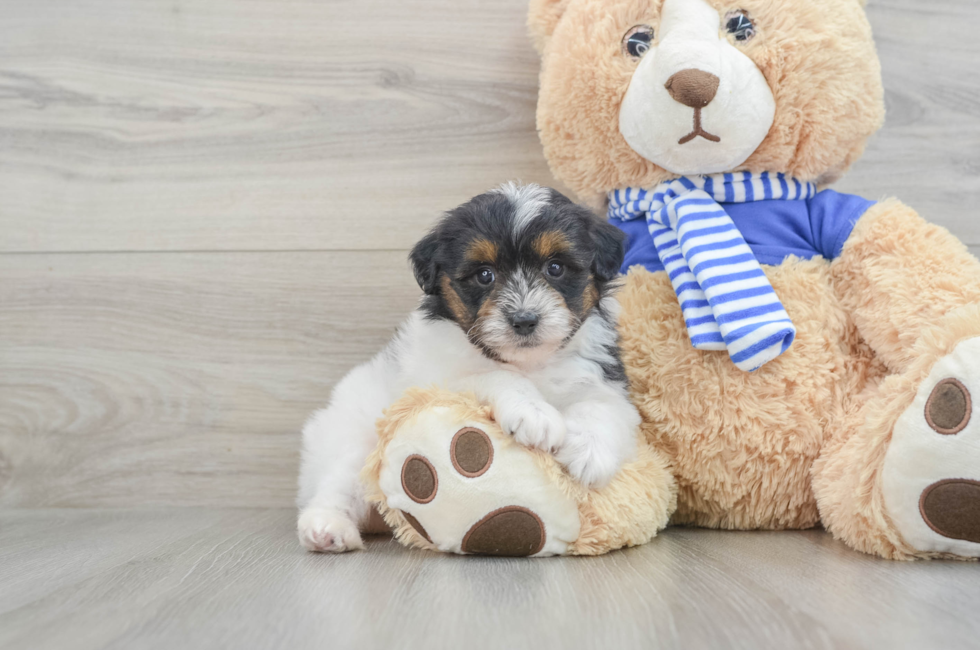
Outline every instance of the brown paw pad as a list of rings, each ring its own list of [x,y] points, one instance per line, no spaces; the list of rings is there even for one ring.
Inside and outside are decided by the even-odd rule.
[[[425,457],[418,455],[412,455],[407,458],[402,466],[401,479],[402,487],[406,494],[414,501],[421,504],[429,503],[435,498],[438,488],[438,476],[434,467]]]
[[[538,516],[526,508],[515,506],[508,506],[492,512],[471,527],[462,540],[461,550],[466,553],[499,556],[515,556],[519,557],[533,555],[541,551],[545,544],[546,536],[544,524]]]
[[[930,528],[944,537],[980,543],[980,481],[965,479],[947,479],[932,484],[923,491],[920,500],[920,512],[923,519]]]
[[[926,404],[925,415],[928,425],[939,433],[945,435],[954,435],[966,427],[970,420],[972,409],[972,400],[969,391],[958,379],[948,378],[939,382],[933,390]]]
[[[456,433],[452,440],[450,450],[450,457],[453,465],[458,472],[464,476],[472,478],[480,476],[488,470],[493,460],[493,446],[487,434],[479,429],[469,427],[462,429]]]
[[[422,536],[427,541],[431,543],[432,541],[427,532],[420,522],[415,517],[409,513],[404,511],[400,511],[402,515],[412,528]]]

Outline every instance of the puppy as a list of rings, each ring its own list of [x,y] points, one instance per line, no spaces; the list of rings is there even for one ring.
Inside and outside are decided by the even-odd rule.
[[[551,451],[573,477],[590,486],[604,485],[635,452],[635,432],[641,418],[628,398],[626,377],[619,355],[616,321],[618,306],[610,291],[624,257],[622,233],[554,190],[532,185],[506,184],[451,211],[410,253],[415,275],[425,295],[420,306],[401,327],[389,345],[372,360],[354,369],[336,386],[328,407],[315,413],[304,428],[298,503],[301,510],[297,528],[302,545],[311,550],[335,553],[363,547],[358,528],[365,530],[373,509],[365,500],[358,473],[377,442],[375,423],[385,409],[410,386],[440,385],[454,391],[470,391],[490,407],[498,424],[521,444]]]

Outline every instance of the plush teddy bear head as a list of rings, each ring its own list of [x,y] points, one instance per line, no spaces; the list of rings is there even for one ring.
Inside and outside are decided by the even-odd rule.
[[[543,60],[537,118],[542,145],[554,173],[583,199],[599,206],[608,190],[624,187],[651,187],[671,177],[736,171],[781,172],[822,185],[834,181],[862,152],[866,141],[881,125],[884,113],[880,67],[862,0],[532,0],[528,22]]]

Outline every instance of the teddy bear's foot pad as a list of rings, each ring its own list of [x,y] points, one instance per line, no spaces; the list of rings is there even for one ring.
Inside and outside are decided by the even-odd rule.
[[[980,395],[980,337],[963,341],[948,355],[937,362],[919,389],[910,407],[901,415],[896,423],[883,467],[882,488],[887,513],[904,539],[919,552],[948,553],[970,557],[980,557],[980,419],[973,415],[973,394]]]
[[[923,491],[920,500],[920,511],[923,519],[932,530],[947,538],[967,541],[980,544],[980,519],[977,515],[980,510],[980,481],[961,479],[945,479],[932,484]]]
[[[509,506],[497,510],[489,514],[471,527],[464,537],[461,546],[462,552],[474,554],[508,556],[528,556],[538,554],[545,544],[546,536],[545,527],[539,516],[526,508],[518,506]]]
[[[577,504],[558,487],[534,459],[536,452],[521,447],[494,424],[476,421],[461,423],[454,410],[438,407],[424,412],[400,430],[397,437],[386,447],[379,483],[387,498],[388,506],[400,511],[406,522],[427,542],[439,550],[457,553],[506,556],[541,556],[567,553],[578,536],[580,525]]]

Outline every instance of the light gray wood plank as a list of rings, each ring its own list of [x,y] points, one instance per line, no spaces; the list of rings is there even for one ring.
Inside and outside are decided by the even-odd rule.
[[[0,31],[0,251],[342,249],[408,248],[438,213],[507,178],[551,183],[533,126],[538,61],[524,32],[525,0],[448,2],[441,0],[334,2],[299,0],[294,2],[70,0],[43,3],[9,0]],[[889,112],[887,125],[838,189],[877,198],[897,195],[971,244],[980,244],[980,222],[974,216],[980,197],[980,79],[973,63],[980,55],[973,29],[980,20],[980,5],[970,0],[872,0],[869,8],[883,62]]]
[[[893,647],[944,648],[967,647],[976,642],[967,640],[977,635],[974,599],[979,592],[980,565],[974,562],[898,562],[883,560],[853,551],[823,531],[792,533],[784,539],[785,531],[744,535],[739,533],[678,528],[670,532],[670,538],[702,561],[717,563],[721,572],[750,578],[756,587],[790,603],[803,615],[811,616],[829,626],[842,645],[850,647],[889,648]],[[957,622],[971,621],[966,628]],[[797,535],[805,537],[807,543],[801,543]]]
[[[135,3],[124,0],[12,0],[5,4],[0,36],[0,251],[406,249],[439,213],[507,179],[551,182],[534,129],[538,61],[524,28],[525,0],[321,1],[157,0]]]
[[[980,595],[980,565],[973,563],[903,563],[880,560],[848,550],[821,531],[754,533],[671,529],[646,546],[595,558],[531,560],[447,556],[405,549],[388,538],[373,538],[365,552],[329,557],[302,552],[295,540],[291,510],[175,510],[131,511],[0,511],[0,577],[6,587],[0,605],[0,647],[18,649],[262,647],[300,649],[317,647],[398,648],[464,647],[471,648],[916,648],[973,646],[980,626],[972,607]]]
[[[0,582],[5,586],[0,592],[0,613],[4,613],[49,595],[60,589],[88,579],[127,563],[139,563],[148,554],[158,553],[174,543],[207,533],[208,529],[217,525],[236,526],[241,520],[241,511],[188,508],[178,511],[150,511],[144,512],[46,509],[43,513],[7,511],[0,518]]]
[[[331,385],[352,367],[376,353],[391,336],[397,324],[415,307],[419,294],[403,252],[287,253],[56,255],[0,256],[0,495],[0,506],[115,506],[144,504],[290,506],[294,495],[300,427],[310,412],[326,402]]]
[[[918,210],[925,218],[946,227],[970,245],[980,245],[980,222],[977,218],[977,207],[980,203],[980,73],[974,63],[980,58],[980,41],[974,37],[974,26],[980,19],[980,4],[971,0],[940,0],[926,4],[912,0],[869,0],[868,8],[882,64],[887,106],[886,125],[871,141],[864,156],[835,188],[875,199],[896,196]]]

